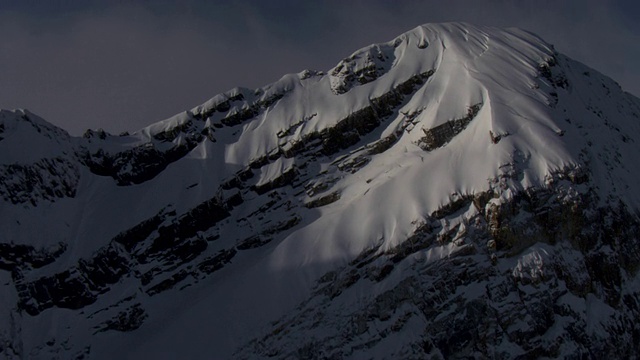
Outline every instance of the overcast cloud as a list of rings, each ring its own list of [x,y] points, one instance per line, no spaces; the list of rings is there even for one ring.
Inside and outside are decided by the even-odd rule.
[[[17,2],[0,0],[0,108],[27,108],[77,136],[88,128],[102,128],[113,133],[134,130],[198,105],[214,95],[236,86],[255,88],[276,80],[284,74],[309,69],[327,70],[354,51],[371,43],[388,41],[403,32],[426,22],[461,21],[502,27],[517,26],[538,34],[562,52],[612,77],[627,91],[640,96],[640,23],[640,6],[633,1],[590,0],[586,1],[332,1],[323,2],[297,1],[264,1],[228,2],[188,1],[110,2],[26,1]]]

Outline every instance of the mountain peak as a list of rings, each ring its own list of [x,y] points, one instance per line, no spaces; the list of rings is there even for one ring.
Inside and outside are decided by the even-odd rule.
[[[469,355],[473,349],[483,356],[576,356],[583,347],[598,356],[622,347],[616,341],[637,333],[638,255],[640,192],[632,183],[640,174],[636,163],[640,138],[640,100],[622,91],[613,80],[565,56],[534,35],[518,29],[501,29],[458,23],[422,25],[387,42],[363,47],[324,72],[306,70],[257,89],[235,88],[185,112],[132,133],[114,136],[98,130],[76,139],[27,112],[0,112],[0,196],[0,226],[7,240],[0,243],[0,274],[5,277],[0,317],[26,333],[0,331],[0,343],[10,343],[15,355],[110,357],[115,343],[122,354],[203,357],[214,347],[219,357],[365,357],[394,358]],[[44,316],[58,319],[54,329],[35,326]]]

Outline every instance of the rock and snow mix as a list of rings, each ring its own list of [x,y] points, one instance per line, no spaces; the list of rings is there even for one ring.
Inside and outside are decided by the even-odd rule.
[[[640,190],[635,185],[640,139],[640,99],[622,91],[614,81],[561,54],[538,37],[523,31],[453,23],[423,25],[390,41],[358,50],[327,72],[303,71],[256,90],[237,88],[218,95],[202,105],[128,135],[114,136],[98,129],[76,139],[27,111],[0,111],[0,319],[0,354],[8,358],[148,356],[203,358],[404,358],[476,356],[486,357],[637,356],[639,343],[637,319],[640,314]]]

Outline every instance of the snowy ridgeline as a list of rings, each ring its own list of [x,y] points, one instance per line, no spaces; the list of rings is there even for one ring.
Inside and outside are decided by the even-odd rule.
[[[596,356],[612,355],[619,344],[637,342],[638,290],[640,192],[633,184],[640,174],[636,165],[640,135],[640,100],[622,91],[614,81],[561,54],[535,36],[517,29],[496,29],[455,23],[420,26],[389,42],[360,49],[326,72],[303,71],[256,90],[238,88],[216,96],[203,105],[130,134],[115,136],[98,129],[76,139],[27,111],[0,111],[0,250],[1,302],[0,353],[9,358],[144,356],[279,358],[384,358],[470,355],[511,358],[589,354]],[[629,357],[639,349],[627,346]]]

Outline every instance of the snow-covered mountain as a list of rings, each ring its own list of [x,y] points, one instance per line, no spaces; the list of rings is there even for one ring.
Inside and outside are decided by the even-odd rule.
[[[541,39],[525,31],[450,23],[422,25],[388,42],[361,48],[326,72],[302,71],[255,90],[236,88],[186,112],[137,131],[116,136],[97,130],[77,139],[26,110],[0,111],[0,358],[240,358],[536,358],[540,357],[633,358],[640,354],[640,186],[640,101],[602,74],[557,52]]]

